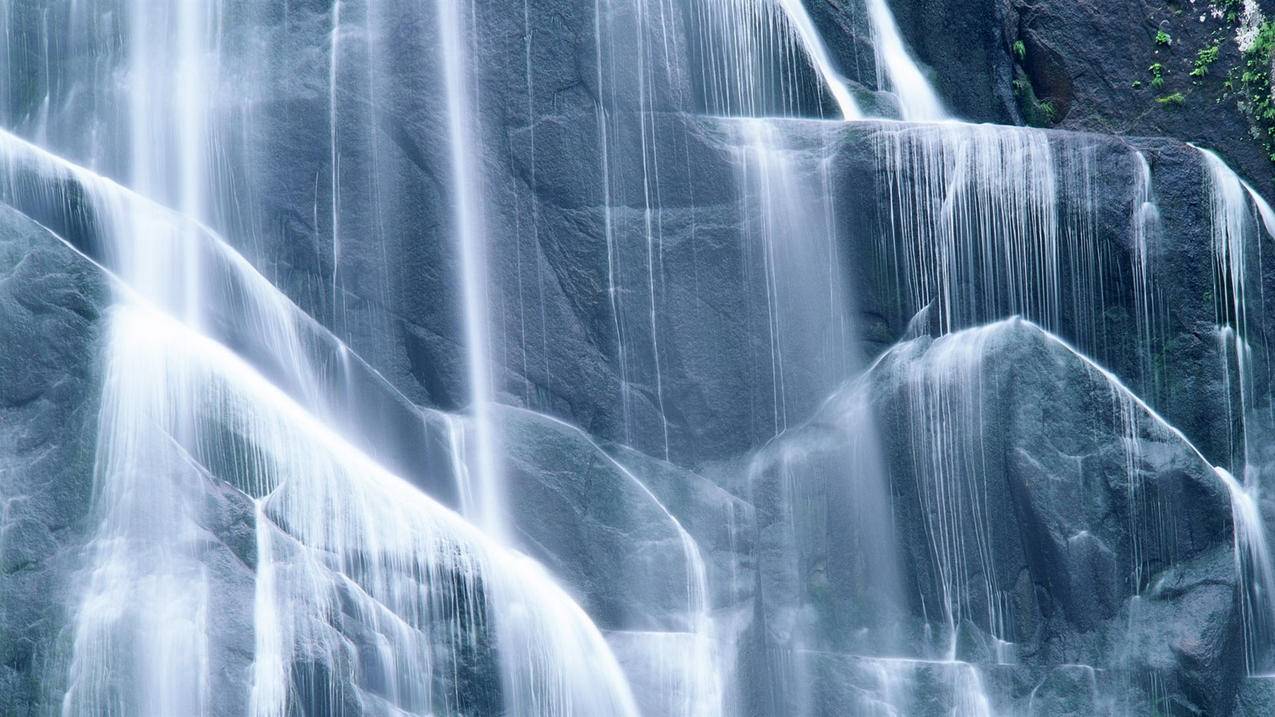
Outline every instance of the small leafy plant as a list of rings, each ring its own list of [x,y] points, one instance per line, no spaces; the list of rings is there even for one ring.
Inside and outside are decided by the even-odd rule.
[[[1209,67],[1218,60],[1220,49],[1219,45],[1214,45],[1202,49],[1198,52],[1190,76],[1197,78],[1202,78],[1208,74]]]
[[[1161,28],[1155,35],[1155,43],[1160,46],[1170,46],[1172,43],[1172,38],[1170,34]]]
[[[1057,123],[1059,119],[1059,113],[1057,107],[1052,101],[1039,99],[1029,79],[1019,69],[1018,76],[1013,82],[1013,88],[1017,102],[1024,119],[1029,126],[1038,127],[1049,127]]]
[[[1151,86],[1157,90],[1163,88],[1165,82],[1163,74],[1164,72],[1164,66],[1160,63],[1157,62],[1149,66],[1148,70],[1151,75]]]
[[[1156,102],[1165,107],[1176,106],[1180,106],[1185,104],[1185,96],[1180,92],[1175,92],[1171,94],[1157,98]]]
[[[1024,42],[1022,40],[1018,40],[1013,43],[1012,50],[1014,56],[1021,62],[1025,60],[1026,54],[1026,50]]]

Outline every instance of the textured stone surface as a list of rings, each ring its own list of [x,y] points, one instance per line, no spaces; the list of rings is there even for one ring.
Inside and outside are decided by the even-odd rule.
[[[0,712],[11,714],[35,713],[60,702],[59,685],[40,680],[42,666],[58,659],[64,647],[62,628],[75,601],[77,554],[91,528],[88,518],[97,417],[96,400],[100,389],[98,349],[108,285],[97,268],[9,206],[0,205],[0,344],[6,348],[0,352],[0,647]]]
[[[950,639],[958,658],[979,664],[995,663],[993,633],[1006,640],[1028,677],[1068,702],[1083,698],[1050,670],[1081,663],[1131,678],[1154,671],[1174,702],[1210,713],[1228,710],[1244,668],[1228,492],[1212,470],[1181,437],[1122,396],[1103,374],[1031,324],[1015,320],[938,339],[919,339],[893,350],[858,384],[831,401],[812,425],[787,435],[769,451],[753,489],[778,516],[774,532],[759,518],[759,569],[767,643],[863,654],[862,634],[853,619],[893,581],[917,631],[892,638],[941,650]],[[820,436],[862,426],[870,415],[884,439],[878,461]],[[841,554],[846,533],[875,537],[878,550],[896,549],[901,574],[887,575],[856,551]],[[893,505],[893,522],[871,524],[873,505]],[[766,536],[795,532],[790,544],[768,551]],[[960,623],[953,634],[941,627],[950,608]],[[947,418],[940,425],[917,422],[936,410]],[[1175,516],[1169,526],[1157,522],[1161,506]],[[881,650],[891,637],[880,634],[867,642]],[[944,466],[929,462],[942,447]]]

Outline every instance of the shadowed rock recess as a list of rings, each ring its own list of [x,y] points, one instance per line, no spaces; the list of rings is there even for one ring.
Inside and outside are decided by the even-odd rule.
[[[1265,715],[1275,712],[1275,354],[1275,212],[1264,198],[1275,191],[1275,6],[1266,0],[1094,3],[1046,0],[218,0],[0,0],[0,715],[699,717]]]

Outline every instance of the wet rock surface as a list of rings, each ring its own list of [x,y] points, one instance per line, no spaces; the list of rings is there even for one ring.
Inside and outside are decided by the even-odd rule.
[[[61,629],[74,602],[76,555],[89,531],[88,510],[91,492],[100,376],[97,351],[109,284],[95,267],[36,224],[6,205],[0,207],[0,340],[6,348],[0,360],[0,600],[0,710],[19,715],[58,703],[57,686],[39,679],[41,666],[56,658],[63,646]]]
[[[743,715],[841,715],[886,701],[899,714],[1003,713],[1085,716],[1151,708],[1166,714],[1266,714],[1273,695],[1266,678],[1246,676],[1231,500],[1211,465],[1239,471],[1235,435],[1269,428],[1229,407],[1270,408],[1266,342],[1252,341],[1250,396],[1231,380],[1216,270],[1210,184],[1194,142],[1214,148],[1269,197],[1271,169],[1216,84],[1186,80],[1192,49],[1210,40],[1210,24],[1185,22],[1166,48],[1153,40],[1163,9],[1138,4],[891,1],[902,34],[954,115],[1008,125],[1023,120],[1016,80],[1053,105],[1056,127],[1014,135],[891,123],[783,119],[767,123],[783,145],[763,156],[750,121],[706,116],[693,80],[658,43],[677,51],[692,26],[680,15],[659,26],[627,4],[558,0],[480,7],[473,50],[479,88],[471,161],[481,168],[494,371],[500,428],[515,538],[587,612],[641,686],[641,705],[660,714],[663,673],[641,661],[652,631],[684,654],[693,569],[682,530],[699,549],[711,612]],[[465,500],[454,443],[469,396],[449,133],[436,62],[386,63],[366,73],[365,60],[388,47],[434,59],[440,40],[432,9],[392,2],[378,12],[404,20],[365,33],[354,19],[335,44],[328,5],[232,8],[230,44],[253,49],[262,75],[237,78],[257,93],[224,112],[226,154],[243,157],[213,224],[314,322],[304,328],[362,450],[452,509]],[[67,179],[58,197],[0,209],[0,713],[55,710],[65,685],[44,677],[64,656],[90,518],[107,279],[40,224],[109,264],[84,188]],[[1057,254],[1015,257],[1052,271],[1056,312],[1008,295],[997,248],[1007,235],[985,224],[951,236],[953,254],[969,255],[944,290],[913,285],[900,226],[957,224],[946,200],[976,195],[991,220],[1022,229],[1000,214],[1043,168],[1022,158],[1041,148],[1056,182],[1043,216],[1061,226]],[[253,663],[254,518],[248,497],[228,488],[211,498],[208,553],[227,616],[217,684],[238,686]],[[343,676],[379,644],[346,599],[341,613],[312,629],[355,647],[333,665],[325,655],[296,654],[288,677],[301,705],[327,704],[340,715],[391,709],[385,684],[362,689]],[[793,172],[804,193],[826,193],[820,272],[777,277],[769,261],[800,234],[789,216],[766,216],[763,168]],[[879,100],[874,52],[857,2],[807,2],[837,67],[866,102]],[[500,702],[499,666],[485,634],[447,685],[458,709],[490,714]],[[234,310],[213,317],[212,331],[267,375],[284,373]],[[814,285],[830,314],[785,315],[780,288]],[[54,148],[110,175],[126,158],[65,139]],[[1173,69],[1165,92],[1183,90],[1187,104],[1162,108],[1143,84],[1153,61]],[[1025,320],[996,323],[1018,313],[1047,327],[1113,372],[1168,423],[1071,350]],[[1156,331],[1143,341],[1144,297],[1138,271],[1152,277]],[[1248,315],[1253,338],[1270,335],[1263,291]],[[799,92],[796,115],[828,115],[827,98]],[[782,347],[784,336],[834,336],[841,321],[855,329],[849,337]],[[1274,268],[1244,267],[1250,287],[1275,286]],[[228,689],[216,697],[219,711],[243,711],[243,695]],[[934,203],[915,216],[896,211],[904,194]],[[1250,256],[1272,246],[1250,217]],[[1154,227],[1141,223],[1143,202],[1156,205]],[[28,96],[6,119],[33,116]],[[208,260],[218,282],[235,270]],[[844,285],[824,287],[823,273],[844,275]],[[834,372],[822,350],[845,354]]]
[[[758,520],[759,600],[769,618],[763,643],[813,654],[811,669],[828,670],[826,654],[880,650],[880,659],[843,657],[872,679],[887,680],[896,672],[916,675],[912,664],[884,659],[897,650],[925,656],[951,673],[938,681],[956,694],[922,690],[940,701],[982,694],[969,680],[997,681],[997,663],[1010,664],[1035,695],[991,692],[1017,710],[1076,710],[1102,700],[1166,700],[1190,711],[1228,712],[1244,671],[1229,492],[1194,447],[1070,349],[1031,324],[1015,320],[934,339],[919,339],[895,348],[857,384],[832,400],[809,426],[788,433],[768,451],[768,465],[756,473],[754,490],[781,513],[773,530]],[[846,445],[822,437],[866,424],[869,415],[886,438],[880,457],[849,462],[834,455]],[[896,549],[903,557],[898,575],[842,553],[842,546],[866,543]],[[891,610],[890,586],[906,615],[853,623],[875,599]],[[836,697],[836,681],[813,682],[835,692],[813,698],[845,706],[861,704],[853,689]],[[865,626],[912,623],[914,631],[863,638]],[[796,543],[768,550],[767,536],[795,532]],[[1167,694],[1135,697],[1149,679],[1161,685]],[[1093,670],[1124,690],[1097,689]],[[875,510],[891,510],[892,522],[871,521]],[[797,565],[783,558],[796,552]]]

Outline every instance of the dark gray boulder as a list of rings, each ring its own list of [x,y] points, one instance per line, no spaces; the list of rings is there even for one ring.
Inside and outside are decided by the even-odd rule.
[[[1239,597],[1229,492],[1213,470],[1186,440],[1093,365],[1030,323],[1013,320],[936,339],[915,340],[888,352],[862,382],[832,399],[810,425],[782,437],[762,454],[754,490],[773,495],[763,503],[787,511],[788,543],[767,553],[765,524],[759,516],[759,599],[763,615],[799,615],[795,632],[770,619],[762,643],[783,648],[864,654],[864,644],[953,659],[983,667],[1008,661],[1026,672],[1015,680],[1041,687],[1041,700],[1090,700],[1054,669],[1076,664],[1111,673],[1117,682],[1145,686],[1148,675],[1165,691],[1142,694],[1143,705],[1163,698],[1185,710],[1227,712],[1244,675]],[[848,530],[867,535],[889,534],[897,555],[900,611],[865,612],[862,606],[886,584],[867,564],[833,569],[844,553],[863,558],[833,536]],[[882,436],[878,468],[861,458],[847,461],[835,443],[811,438],[869,421]],[[886,525],[866,524],[865,493],[876,481],[887,491],[892,520]]]

